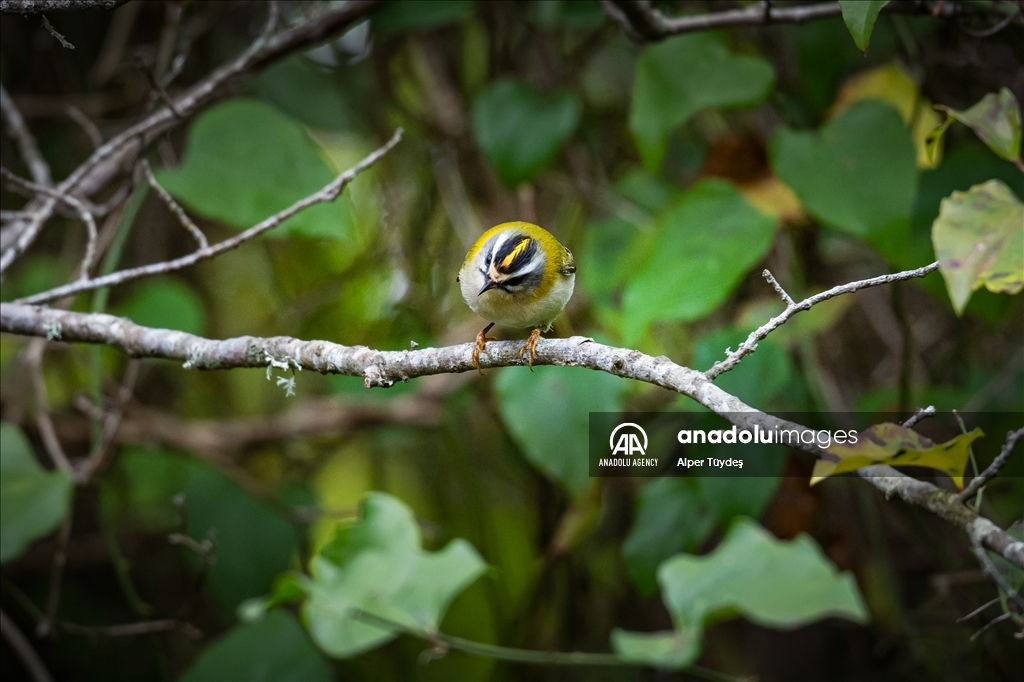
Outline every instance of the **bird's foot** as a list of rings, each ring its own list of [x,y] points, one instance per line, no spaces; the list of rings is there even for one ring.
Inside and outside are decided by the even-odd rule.
[[[486,336],[487,332],[493,327],[493,322],[478,333],[472,355],[472,363],[481,375],[482,373],[482,369],[480,363],[480,354],[483,351],[487,341],[494,341],[498,339],[495,337],[490,337]]]
[[[528,365],[532,373],[533,362],[536,357],[536,346],[541,337],[540,329],[534,328],[520,351],[520,357],[526,357],[528,360]]]

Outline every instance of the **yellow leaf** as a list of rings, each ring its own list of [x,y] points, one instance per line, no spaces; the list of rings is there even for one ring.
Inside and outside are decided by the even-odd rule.
[[[984,434],[980,427],[944,443],[938,444],[910,429],[893,423],[886,422],[872,426],[857,434],[857,441],[841,444],[835,443],[826,449],[826,453],[815,465],[811,480],[811,486],[829,476],[852,471],[875,464],[887,464],[893,466],[916,466],[933,468],[944,472],[952,478],[958,489],[963,488],[963,472],[969,456],[971,443]]]
[[[891,103],[898,111],[906,124],[910,127],[917,154],[917,167],[925,169],[935,168],[941,158],[941,148],[937,148],[931,161],[926,149],[928,136],[943,120],[932,108],[931,102],[921,95],[917,86],[896,64],[889,64],[855,74],[842,86],[829,113],[829,119],[837,116],[856,102],[865,99],[878,99]]]
[[[785,223],[796,225],[807,223],[807,216],[798,198],[792,190],[774,175],[770,175],[752,181],[740,184],[739,189],[751,205]]]

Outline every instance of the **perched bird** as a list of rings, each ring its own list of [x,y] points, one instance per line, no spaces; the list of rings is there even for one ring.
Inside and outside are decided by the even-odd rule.
[[[457,278],[463,298],[473,311],[490,322],[477,336],[472,358],[474,366],[481,372],[479,357],[487,341],[496,339],[485,335],[495,324],[512,328],[532,328],[532,332],[520,351],[520,357],[527,357],[531,370],[541,331],[548,331],[557,315],[562,311],[573,293],[576,268],[571,252],[546,230],[536,225],[519,221],[500,224],[486,231],[469,250]]]

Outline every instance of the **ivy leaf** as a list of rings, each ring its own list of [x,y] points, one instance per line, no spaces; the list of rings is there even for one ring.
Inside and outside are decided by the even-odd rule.
[[[887,103],[876,100],[858,101],[815,133],[780,128],[771,141],[770,150],[773,168],[782,181],[794,191],[807,209],[821,221],[864,239],[895,263],[904,255],[918,183],[915,149],[910,134],[896,110]]]
[[[451,600],[484,572],[485,564],[473,547],[463,540],[455,539],[439,552],[424,552],[420,547],[420,534],[411,510],[399,500],[383,493],[371,493],[361,502],[359,518],[352,524],[341,528],[336,537],[310,563],[311,580],[303,586],[309,595],[301,608],[303,617],[315,642],[332,657],[351,657],[391,640],[405,627],[429,632],[437,628]]]
[[[743,277],[768,251],[774,238],[776,225],[775,219],[751,206],[734,186],[722,180],[708,180],[699,183],[686,193],[657,220],[656,245],[649,260],[629,281],[624,291],[622,333],[626,344],[638,342],[650,322],[672,320],[691,321],[706,315],[727,298]]]
[[[859,432],[856,443],[834,443],[825,449],[828,454],[817,461],[812,474],[811,486],[830,476],[856,470],[869,465],[886,464],[893,466],[917,466],[938,469],[951,477],[959,490],[963,487],[963,472],[969,456],[971,443],[984,434],[979,427],[939,445],[911,429],[887,421]]]
[[[30,444],[20,429],[12,424],[1,424],[0,429],[0,563],[4,563],[19,556],[32,541],[47,535],[55,529],[65,515],[71,502],[73,482],[69,472],[62,470],[48,471],[42,468],[33,456]]]
[[[271,107],[255,100],[235,99],[226,101],[201,114],[189,128],[186,155],[180,168],[159,170],[157,177],[168,191],[196,212],[235,227],[248,228],[277,213],[328,184],[336,175],[322,156],[322,151],[300,124]],[[295,235],[330,238],[349,238],[354,230],[351,203],[346,192],[334,202],[315,205],[293,216],[267,234],[276,237]]]
[[[499,374],[495,385],[502,417],[529,462],[550,478],[561,483],[574,495],[581,495],[590,485],[588,444],[590,412],[617,412],[621,407],[622,379],[606,373],[569,371],[559,367],[535,367],[533,373],[522,369],[506,369]]]
[[[840,0],[839,3],[844,21],[859,50],[863,53],[867,52],[872,31],[880,11],[884,6],[888,4],[888,0]]]
[[[784,629],[795,628],[825,617],[839,617],[863,623],[867,620],[867,612],[851,575],[839,573],[811,538],[802,535],[791,541],[777,540],[752,520],[741,518],[734,523],[719,546],[707,556],[678,555],[664,562],[657,571],[663,597],[674,624],[674,631],[657,633],[613,632],[611,645],[617,653],[626,658],[660,667],[678,669],[690,664],[698,657],[704,629],[710,623],[740,615],[759,625]]]
[[[182,682],[215,682],[225,680],[247,680],[271,682],[287,679],[297,682],[314,682],[333,678],[329,664],[313,645],[294,618],[284,611],[275,611],[258,623],[235,626],[223,637],[204,649],[193,666],[180,678]]]
[[[741,107],[754,105],[766,97],[774,84],[775,76],[772,66],[762,58],[734,55],[725,43],[723,36],[716,33],[696,33],[672,38],[656,45],[646,47],[638,60],[628,125],[636,141],[644,166],[651,172],[657,171],[665,155],[669,134],[704,107]]]
[[[972,187],[966,192],[955,191],[940,203],[940,212],[932,227],[932,240],[952,304],[958,315],[962,314],[973,292],[983,285],[992,292],[1016,294],[1024,288],[1024,205],[1002,181],[994,179]]]
[[[503,183],[509,187],[515,187],[536,177],[554,158],[565,142],[575,131],[579,121],[581,106],[579,99],[567,92],[560,92],[550,96],[543,96],[524,83],[511,79],[503,79],[496,82],[477,97],[472,110],[473,130],[478,144],[494,167]]]
[[[939,104],[935,108],[946,112],[949,118],[932,132],[928,139],[928,149],[930,154],[934,154],[942,137],[955,120],[971,127],[979,138],[1000,157],[1019,164],[1021,157],[1022,131],[1021,113],[1019,105],[1012,91],[1005,86],[997,93],[989,93],[966,111],[959,111]]]

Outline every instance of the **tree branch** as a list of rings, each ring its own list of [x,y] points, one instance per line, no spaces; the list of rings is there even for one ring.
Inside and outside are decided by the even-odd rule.
[[[282,57],[323,41],[354,24],[380,4],[379,0],[355,0],[325,12],[318,17],[272,35],[270,31],[276,23],[276,4],[271,3],[270,16],[262,34],[234,61],[216,70],[175,99],[173,107],[165,106],[117,135],[98,149],[56,188],[58,193],[67,194],[73,190],[80,195],[91,196],[117,174],[124,161],[135,156],[154,139],[209,104],[225,90],[243,76],[257,70]],[[16,226],[13,242],[0,255],[0,274],[4,271],[31,246],[56,206],[57,200],[51,197],[26,211],[27,217]]]
[[[755,351],[759,342],[797,313],[809,309],[819,303],[842,294],[854,292],[861,289],[924,276],[938,269],[938,261],[920,268],[858,281],[838,286],[795,303],[776,281],[768,270],[764,270],[763,274],[788,304],[785,310],[750,334],[746,340],[733,352],[728,352],[728,356],[725,360],[717,362],[704,374],[708,379],[713,380],[723,373],[732,369],[747,355]]]
[[[402,138],[403,130],[399,127],[389,141],[366,157],[357,165],[344,172],[319,191],[294,203],[289,207],[242,232],[211,246],[202,246],[191,254],[172,260],[119,271],[92,279],[83,279],[18,300],[18,303],[40,303],[86,291],[112,286],[143,277],[179,270],[238,247],[245,242],[279,225],[292,216],[309,207],[318,203],[333,201],[356,176],[374,164],[394,147]]]
[[[52,682],[53,679],[28,640],[4,611],[0,610],[0,632],[23,664],[33,682]]]
[[[837,2],[816,3],[785,7],[777,7],[765,1],[739,9],[676,17],[668,17],[646,0],[600,0],[606,15],[620,26],[629,37],[638,42],[658,41],[676,35],[697,31],[740,25],[765,25],[775,23],[796,23],[841,15],[841,5]],[[978,12],[976,8],[953,2],[939,2],[930,7],[924,2],[917,0],[913,2],[893,2],[883,7],[882,12],[913,14],[929,14],[947,17]]]
[[[101,9],[112,10],[125,3],[129,0],[0,0],[0,12],[12,14],[39,14],[54,11],[68,11],[92,9]]]
[[[121,350],[131,356],[182,360],[186,369],[264,368],[274,362],[319,372],[362,377],[365,387],[388,387],[415,377],[475,371],[472,359],[473,343],[437,348],[385,352],[361,346],[345,346],[325,341],[305,341],[288,337],[263,338],[247,336],[221,340],[207,339],[179,331],[148,328],[112,315],[80,313],[15,303],[0,303],[0,331],[40,337],[58,331],[60,341],[104,344]],[[683,394],[742,428],[808,430],[804,427],[761,412],[714,385],[703,373],[674,363],[666,357],[651,357],[638,351],[604,345],[582,337],[540,340],[534,364],[582,367],[660,386]],[[957,495],[900,473],[891,467],[880,465],[860,470],[862,476],[889,496],[896,495],[913,504],[927,508],[1016,565],[1024,569],[1024,544],[959,502]],[[524,366],[518,341],[490,342],[480,358],[481,368]],[[821,452],[815,445],[801,444],[800,448],[819,457]]]
[[[22,157],[35,183],[39,185],[48,186],[52,184],[50,168],[41,154],[35,139],[29,130],[20,112],[4,87],[0,84],[0,112],[7,127],[8,132],[16,142]]]
[[[999,472],[1008,460],[1018,441],[1024,437],[1024,427],[1016,431],[1008,432],[1006,441],[1000,453],[987,468],[970,483],[960,494],[960,498],[963,502],[968,500],[980,489],[999,474]]]

